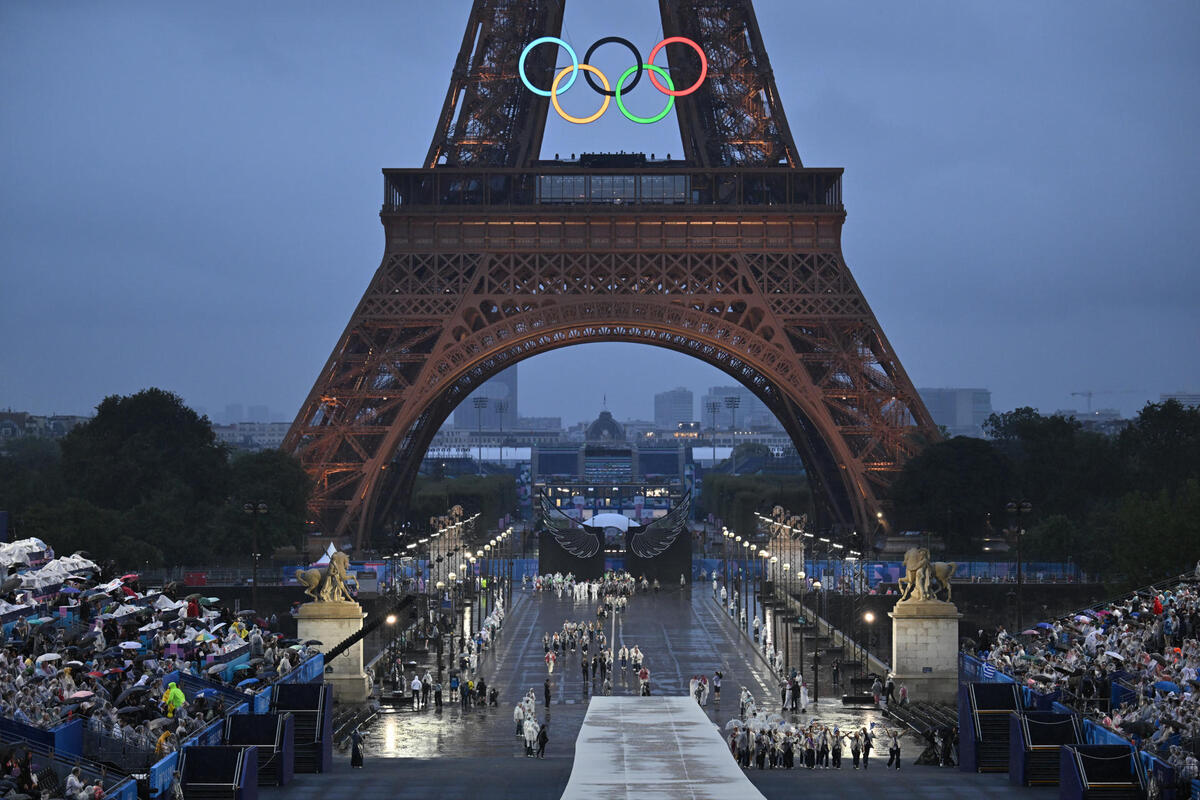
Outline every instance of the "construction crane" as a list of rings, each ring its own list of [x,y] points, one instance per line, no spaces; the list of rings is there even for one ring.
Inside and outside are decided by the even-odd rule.
[[[1080,396],[1087,398],[1087,411],[1089,415],[1092,410],[1092,398],[1096,395],[1103,395],[1126,394],[1133,393],[1133,390],[1107,390],[1103,391],[1085,390],[1070,393],[1071,397]]]

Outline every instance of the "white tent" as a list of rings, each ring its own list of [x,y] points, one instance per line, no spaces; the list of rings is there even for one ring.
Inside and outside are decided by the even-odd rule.
[[[608,512],[593,515],[590,519],[583,521],[581,524],[588,527],[597,528],[606,528],[611,527],[616,528],[624,532],[628,530],[631,526],[638,527],[638,524],[623,514]]]
[[[325,552],[319,559],[310,565],[316,567],[328,565],[332,556],[338,551],[332,543],[330,543]]]

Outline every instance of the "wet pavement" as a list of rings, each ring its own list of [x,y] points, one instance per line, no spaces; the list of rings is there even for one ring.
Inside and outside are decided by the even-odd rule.
[[[561,658],[552,675],[553,697],[548,713],[542,703],[542,684],[548,674],[543,661],[542,634],[560,629],[564,620],[594,621],[595,605],[518,589],[499,641],[481,660],[478,673],[500,690],[499,707],[464,711],[456,704],[447,704],[441,712],[388,708],[365,728],[366,769],[350,770],[348,752],[335,752],[335,768],[329,775],[299,775],[286,789],[261,789],[262,796],[303,800],[350,796],[363,800],[438,797],[442,800],[484,797],[558,800],[567,784],[575,758],[575,745],[593,686],[581,679],[578,653]],[[711,699],[702,712],[721,727],[737,713],[737,692],[744,684],[764,708],[773,711],[778,707],[777,681],[751,640],[713,601],[710,587],[699,586],[634,596],[617,621],[616,645],[638,645],[645,654],[654,695],[685,695],[691,675],[722,670],[724,696],[719,705]],[[844,798],[847,789],[880,797],[918,795],[925,798],[1033,796],[1033,790],[1010,786],[1003,775],[964,775],[956,770],[911,766],[921,749],[911,740],[903,747],[904,767],[901,771],[882,769],[885,759],[872,759],[871,770],[750,770],[746,775],[768,799],[794,797],[799,790],[809,797]],[[513,706],[530,687],[536,690],[538,716],[550,720],[546,760],[527,759],[514,733]],[[842,706],[839,697],[825,696],[791,721],[806,724],[811,717],[846,728],[886,722],[879,710]],[[637,695],[637,678],[614,681],[614,695]]]
[[[565,620],[584,622],[595,620],[595,605],[528,590],[514,592],[514,606],[506,618],[500,641],[482,658],[477,675],[500,691],[499,707],[462,710],[458,704],[447,703],[441,712],[430,710],[413,712],[408,704],[388,707],[365,730],[368,750],[377,756],[410,758],[455,757],[477,753],[523,755],[523,746],[514,734],[512,707],[531,688],[535,690],[539,718],[544,717],[543,684],[548,675],[543,659],[542,634],[559,630]],[[739,688],[748,687],[763,710],[776,711],[779,705],[778,680],[752,642],[720,608],[709,591],[697,587],[634,595],[616,621],[616,645],[638,646],[643,651],[654,695],[687,695],[690,677],[719,670],[723,673],[723,699],[718,702],[711,696],[704,710],[711,720],[722,727],[737,714]],[[580,653],[567,653],[557,664],[552,675],[552,701],[548,715],[553,743],[548,749],[547,758],[569,758],[592,692],[601,686],[580,676]],[[791,716],[789,721],[806,724],[812,718],[845,728],[886,722],[879,710],[841,706],[840,695],[825,694],[804,713]],[[613,685],[613,695],[637,695],[639,685],[631,670],[623,675],[618,669]],[[823,687],[828,687],[829,675],[823,670]],[[611,637],[612,621],[608,620],[604,629]]]

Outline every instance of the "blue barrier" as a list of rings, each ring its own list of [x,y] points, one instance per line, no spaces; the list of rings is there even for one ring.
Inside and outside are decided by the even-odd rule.
[[[179,752],[177,751],[166,756],[153,764],[150,769],[148,779],[150,797],[159,797],[170,787],[172,776],[178,766]]]
[[[1191,781],[1191,800],[1200,800],[1200,779],[1195,779]]]
[[[274,682],[280,684],[310,683],[323,681],[324,672],[324,655],[319,653],[303,662],[285,675]]]

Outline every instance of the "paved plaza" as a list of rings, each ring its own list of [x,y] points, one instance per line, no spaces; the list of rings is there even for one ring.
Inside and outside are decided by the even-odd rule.
[[[479,674],[501,691],[499,707],[464,711],[449,702],[441,712],[388,708],[366,728],[366,767],[351,771],[348,753],[336,753],[332,775],[300,775],[285,789],[263,789],[264,797],[320,799],[332,792],[362,800],[381,798],[562,798],[576,758],[576,742],[588,708],[592,685],[581,678],[578,654],[568,654],[553,671],[550,713],[545,714],[541,691],[548,672],[543,661],[542,634],[560,629],[565,620],[595,620],[595,605],[526,590],[517,592],[498,644],[480,661]],[[739,688],[747,686],[763,709],[778,709],[777,681],[748,639],[719,609],[708,588],[700,586],[633,596],[617,623],[617,645],[639,646],[646,657],[654,696],[685,696],[691,675],[723,671],[723,698],[699,710],[720,728],[737,714]],[[1033,791],[1010,787],[1004,775],[964,775],[956,770],[911,766],[921,748],[909,737],[903,753],[905,767],[899,771],[883,769],[886,758],[873,757],[870,770],[749,770],[746,777],[769,799],[796,796],[844,798],[847,791],[869,791],[873,797],[916,795],[923,798],[1032,796]],[[544,760],[526,759],[522,742],[514,735],[513,706],[531,687],[536,690],[538,716],[549,719],[549,742]],[[812,718],[847,728],[877,723],[891,725],[876,709],[843,708],[838,697],[823,693],[820,701],[791,720],[806,723]],[[637,701],[637,678],[621,679],[619,669],[613,695]]]

